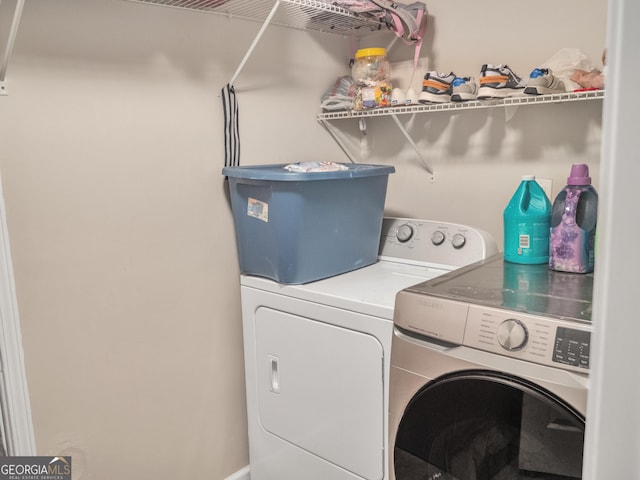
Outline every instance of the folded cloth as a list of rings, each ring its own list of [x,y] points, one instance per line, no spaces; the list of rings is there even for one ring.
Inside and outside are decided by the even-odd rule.
[[[349,110],[353,108],[353,105],[356,94],[356,87],[353,79],[349,74],[338,78],[327,90],[323,95],[321,99],[321,107],[326,111]]]

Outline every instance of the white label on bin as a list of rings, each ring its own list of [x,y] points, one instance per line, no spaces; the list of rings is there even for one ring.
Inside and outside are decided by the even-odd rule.
[[[247,214],[248,216],[256,218],[265,222],[268,222],[268,203],[260,201],[256,199],[248,197]]]

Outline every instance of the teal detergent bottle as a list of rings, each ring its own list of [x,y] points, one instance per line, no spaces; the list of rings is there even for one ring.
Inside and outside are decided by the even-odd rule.
[[[550,238],[550,251],[549,268],[553,270],[574,273],[588,273],[594,271],[595,243],[597,217],[598,195],[591,183],[588,165],[584,164],[573,164],[565,188],[559,193],[553,203]]]
[[[551,203],[544,191],[536,181],[534,175],[524,175],[520,184],[504,211],[504,259],[509,262],[523,264],[544,264],[549,262],[549,247],[551,212]]]

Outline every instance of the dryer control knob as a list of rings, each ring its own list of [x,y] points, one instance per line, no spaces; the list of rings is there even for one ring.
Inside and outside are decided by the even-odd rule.
[[[431,240],[434,245],[440,245],[444,242],[445,238],[445,234],[441,231],[438,230],[432,233]]]
[[[498,341],[503,348],[509,351],[516,351],[521,349],[526,345],[528,338],[528,332],[526,326],[520,321],[516,319],[507,319],[501,323],[498,327],[496,334]]]
[[[452,244],[454,248],[459,249],[463,247],[466,243],[466,239],[464,235],[457,233],[459,234],[454,234],[452,240]]]
[[[402,224],[397,228],[396,233],[396,239],[402,243],[406,242],[411,239],[414,233],[413,227],[408,224]]]

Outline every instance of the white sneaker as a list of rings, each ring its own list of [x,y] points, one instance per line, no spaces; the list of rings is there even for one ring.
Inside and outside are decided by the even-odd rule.
[[[414,105],[418,105],[419,103],[419,96],[418,92],[414,89],[412,88],[408,88],[405,94],[405,104],[408,106]]]
[[[404,106],[406,101],[405,91],[399,88],[393,88],[391,95],[391,106]]]
[[[452,88],[451,101],[455,102],[459,102],[464,101],[473,100],[477,98],[477,85],[474,77],[456,77],[452,84]]]
[[[546,94],[561,93],[566,91],[564,83],[556,77],[555,77],[550,69],[536,68],[530,73],[529,79],[527,81],[527,85],[524,90],[524,94],[535,95],[541,95]]]

